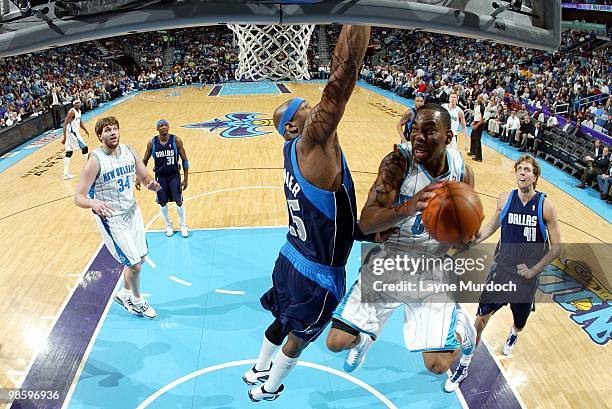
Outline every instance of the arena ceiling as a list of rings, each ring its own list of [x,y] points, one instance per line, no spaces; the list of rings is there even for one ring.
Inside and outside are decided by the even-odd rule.
[[[560,42],[561,20],[561,7],[560,0],[484,0],[56,0],[0,0],[0,56],[17,55],[83,41],[148,31],[221,24],[236,24],[243,23],[269,25],[274,24],[366,24],[396,28],[405,28],[484,39],[521,46],[549,50],[555,50]]]

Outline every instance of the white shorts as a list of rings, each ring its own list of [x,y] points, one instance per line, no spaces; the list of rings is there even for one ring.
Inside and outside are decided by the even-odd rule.
[[[414,352],[449,350],[455,350],[461,346],[455,334],[456,312],[457,308],[455,302],[430,302],[426,301],[411,303],[392,301],[393,295],[385,293],[385,302],[370,303],[364,300],[360,278],[351,288],[344,298],[334,314],[334,318],[339,320],[359,331],[370,335],[374,337],[378,337],[387,320],[397,308],[403,307],[404,311],[403,336],[405,344],[408,350]]]
[[[104,219],[95,214],[95,219],[102,234],[103,240],[109,251],[117,261],[124,265],[131,266],[139,264],[144,256],[148,253],[148,247],[146,241],[142,215],[137,205],[124,214],[109,217]]]
[[[66,135],[65,150],[66,152],[81,150],[87,146],[83,139],[81,138],[80,134],[76,134],[67,129]]]

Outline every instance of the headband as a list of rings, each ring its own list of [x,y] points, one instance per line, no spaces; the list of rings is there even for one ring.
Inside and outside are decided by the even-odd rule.
[[[295,114],[305,100],[300,98],[294,98],[289,104],[287,108],[282,116],[277,129],[281,136],[285,136],[284,135],[286,131],[285,126],[288,122],[292,120]]]
[[[156,125],[156,128],[159,128],[160,126],[165,124],[168,125],[168,122],[164,119],[162,119],[158,121]]]

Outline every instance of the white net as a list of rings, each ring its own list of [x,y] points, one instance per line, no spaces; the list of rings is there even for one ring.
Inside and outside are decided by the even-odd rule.
[[[239,64],[235,74],[236,80],[301,80],[310,79],[308,68],[307,50],[314,27],[314,25],[270,25],[266,26],[248,25],[227,25],[236,35],[239,48]]]

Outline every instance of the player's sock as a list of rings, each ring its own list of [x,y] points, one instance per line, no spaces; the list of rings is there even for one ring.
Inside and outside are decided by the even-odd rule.
[[[132,297],[132,291],[124,287],[117,292],[117,295],[123,298],[130,297]]]
[[[459,363],[467,368],[470,364],[473,356],[473,352],[472,354],[466,355],[465,354],[461,356]]]
[[[69,168],[70,158],[68,157],[64,157],[64,176],[65,176],[69,175]]]
[[[163,219],[164,219],[166,226],[171,226],[171,220],[170,222],[168,207],[166,206],[160,206]]]
[[[254,368],[258,371],[266,370],[270,368],[270,365],[272,361],[273,356],[279,345],[276,345],[269,340],[268,340],[266,336],[264,335],[262,344],[257,362]]]
[[[186,226],[186,223],[185,210],[184,206],[177,206],[177,210],[179,217],[181,226]]]
[[[274,359],[272,368],[268,379],[263,386],[266,392],[274,392],[279,389],[283,381],[289,374],[298,362],[298,358],[293,358],[287,357],[281,349]]]

